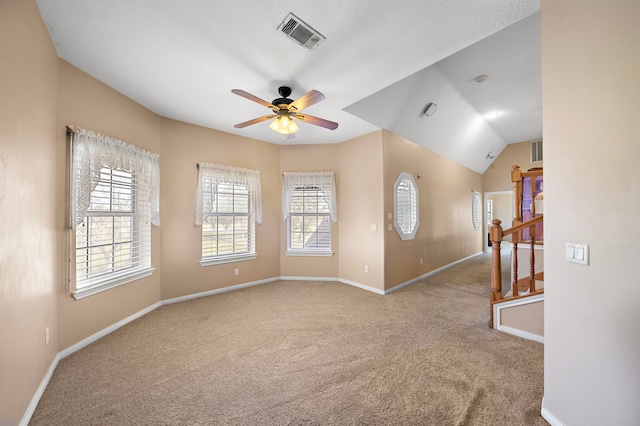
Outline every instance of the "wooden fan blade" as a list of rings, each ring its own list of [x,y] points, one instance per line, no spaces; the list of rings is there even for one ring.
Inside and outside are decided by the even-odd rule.
[[[260,117],[244,122],[234,125],[235,128],[242,128],[255,124],[268,120],[272,118],[276,117],[276,114],[271,114],[264,116]]]
[[[325,99],[325,97],[320,91],[312,90],[307,93],[301,97],[292,102],[289,106],[290,110],[294,107],[296,111],[299,111],[310,106],[319,102]]]
[[[249,93],[239,89],[233,89],[231,92],[245,98],[255,102],[259,104],[268,108],[274,108],[278,109],[273,104],[255,96]]]
[[[306,114],[300,114],[298,113],[293,116],[298,119],[304,122],[322,127],[332,130],[334,130],[338,127],[338,123],[317,117]]]

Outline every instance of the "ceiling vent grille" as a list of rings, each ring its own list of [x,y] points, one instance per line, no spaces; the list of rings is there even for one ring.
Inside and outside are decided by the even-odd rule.
[[[535,141],[531,141],[530,144],[531,159],[531,163],[543,162],[543,147],[542,140],[539,140]]]
[[[309,49],[313,49],[323,42],[326,38],[292,13],[289,13],[278,27],[278,30],[294,41],[298,44]]]

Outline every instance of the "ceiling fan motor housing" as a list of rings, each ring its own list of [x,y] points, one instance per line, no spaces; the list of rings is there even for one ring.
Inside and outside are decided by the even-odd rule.
[[[284,104],[288,105],[289,104],[293,102],[293,100],[288,98],[292,91],[290,87],[286,86],[282,86],[278,88],[278,93],[283,97],[272,100],[272,104],[278,106]]]

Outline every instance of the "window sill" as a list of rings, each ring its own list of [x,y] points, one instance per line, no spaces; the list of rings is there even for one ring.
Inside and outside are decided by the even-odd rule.
[[[315,256],[328,257],[333,256],[333,252],[331,251],[323,251],[303,250],[287,250],[285,254],[287,255],[285,256]]]
[[[146,268],[144,269],[124,274],[92,284],[83,288],[76,290],[72,295],[74,299],[79,300],[88,297],[133,281],[138,280],[151,275],[156,268]]]
[[[229,263],[239,262],[251,260],[255,260],[257,258],[257,254],[244,254],[242,255],[220,256],[221,257],[203,259],[199,262],[201,266],[208,266]]]

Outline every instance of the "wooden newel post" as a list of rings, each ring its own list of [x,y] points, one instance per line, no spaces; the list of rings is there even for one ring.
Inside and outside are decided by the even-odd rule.
[[[492,226],[490,229],[490,237],[492,244],[492,262],[491,285],[491,293],[490,297],[491,303],[502,299],[501,280],[501,260],[500,247],[503,236],[503,230],[501,226],[501,220],[495,218],[492,222]]]

